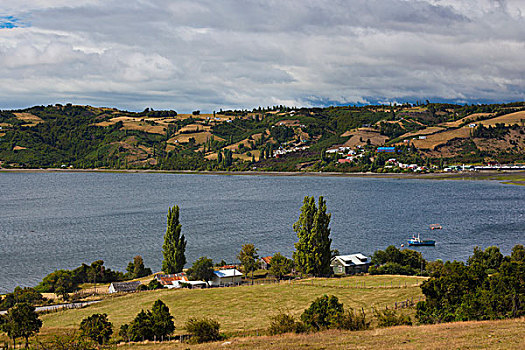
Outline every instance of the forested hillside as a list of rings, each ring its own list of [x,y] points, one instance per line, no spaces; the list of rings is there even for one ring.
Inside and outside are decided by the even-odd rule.
[[[406,171],[402,168],[389,166],[389,160],[396,158],[396,163],[419,164],[426,171],[438,170],[446,164],[499,162],[500,163],[525,162],[525,103],[482,105],[460,105],[428,103],[423,104],[387,105],[357,107],[293,108],[278,106],[249,110],[221,111],[205,115],[196,110],[191,114],[178,114],[174,111],[155,111],[148,108],[140,113],[88,106],[64,105],[37,106],[22,110],[0,110],[0,166],[4,168],[80,168],[204,170],[345,171]],[[394,154],[378,152],[378,148],[384,146],[395,147]]]

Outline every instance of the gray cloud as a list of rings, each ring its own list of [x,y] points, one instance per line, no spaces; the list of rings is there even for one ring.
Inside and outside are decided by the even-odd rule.
[[[35,1],[20,0],[5,7],[6,15],[24,19],[29,25],[22,28],[0,28],[0,109],[59,102],[87,103],[139,110],[147,106],[188,111],[193,109],[248,108],[277,104],[304,106],[330,103],[347,104],[394,100],[505,101],[525,99],[525,21],[522,15],[525,6],[519,1],[429,0],[425,1],[379,0],[334,1],[322,0],[267,1],[157,0],[111,1],[85,0],[72,2],[64,0]]]

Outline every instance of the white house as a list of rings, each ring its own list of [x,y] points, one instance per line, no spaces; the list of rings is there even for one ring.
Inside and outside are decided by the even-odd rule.
[[[212,280],[208,282],[210,286],[223,286],[228,285],[239,284],[242,282],[242,278],[243,274],[239,271],[235,269],[226,269],[224,270],[214,271],[214,276]]]
[[[355,254],[337,256],[332,259],[330,265],[335,275],[339,275],[354,274],[356,273],[367,272],[369,267],[371,263],[371,259],[367,257],[360,253]]]

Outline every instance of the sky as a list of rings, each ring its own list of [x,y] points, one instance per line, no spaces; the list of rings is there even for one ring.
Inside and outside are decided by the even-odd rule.
[[[0,110],[59,103],[85,104],[140,111],[146,108],[175,110],[179,112],[198,110],[209,112],[222,109],[251,109],[260,106],[284,105],[301,107],[429,101],[434,102],[483,103],[525,101],[525,0],[507,0],[258,0],[0,0]]]

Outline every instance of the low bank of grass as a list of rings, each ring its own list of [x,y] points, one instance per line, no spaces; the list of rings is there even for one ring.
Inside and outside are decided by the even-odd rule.
[[[130,322],[142,309],[150,309],[156,299],[161,299],[167,304],[174,318],[177,334],[184,333],[183,325],[189,317],[211,317],[220,322],[222,331],[228,334],[254,334],[267,328],[269,324],[269,317],[277,314],[281,310],[299,316],[310,304],[314,299],[324,294],[335,294],[346,307],[361,308],[372,318],[372,307],[384,308],[391,307],[397,302],[413,298],[417,300],[422,296],[421,289],[415,285],[421,281],[420,277],[397,276],[363,276],[335,279],[315,279],[303,281],[248,286],[194,290],[189,289],[148,291],[110,298],[83,309],[66,310],[42,316],[45,331],[73,329],[77,329],[82,319],[94,313],[106,313],[117,331],[121,324]],[[356,281],[365,281],[365,287],[355,286]],[[413,313],[413,308],[405,311]],[[392,281],[392,288],[388,282]],[[407,281],[407,288],[403,286]],[[401,282],[403,287],[399,288]]]
[[[507,320],[460,322],[421,326],[403,326],[352,332],[333,330],[310,334],[287,334],[279,336],[266,336],[231,338],[220,342],[195,345],[183,344],[176,342],[133,344],[127,345],[123,348],[133,350],[168,350],[189,349],[193,350],[214,349],[251,349],[255,350],[322,349],[338,350],[343,349],[434,349],[525,349],[525,338],[522,331],[525,327],[525,318]]]

